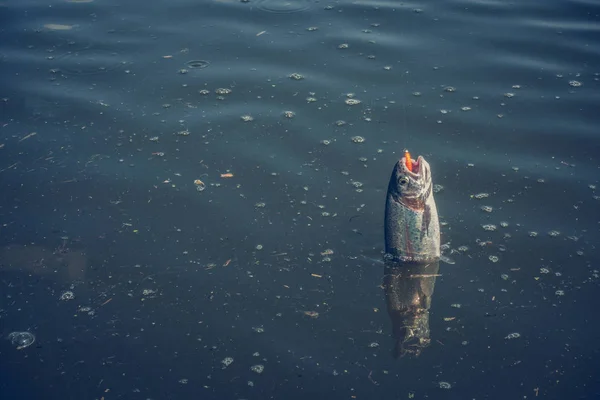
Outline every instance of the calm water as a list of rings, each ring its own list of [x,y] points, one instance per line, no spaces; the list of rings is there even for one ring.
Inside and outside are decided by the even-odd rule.
[[[2,399],[526,399],[594,399],[600,396],[598,325],[600,186],[600,2],[592,0],[504,1],[323,1],[295,0],[55,1],[3,0],[0,4],[0,225],[0,392]],[[446,253],[455,264],[441,264],[430,310],[431,345],[417,358],[392,359],[391,326],[382,289],[383,211],[389,173],[405,147],[427,158],[440,191],[436,195]],[[29,337],[10,334],[29,331],[36,341],[27,347]]]

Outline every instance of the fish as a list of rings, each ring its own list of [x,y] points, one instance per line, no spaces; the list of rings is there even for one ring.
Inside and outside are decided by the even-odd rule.
[[[433,195],[433,187],[430,166],[421,155],[414,161],[406,150],[405,155],[395,164],[389,183],[386,197],[385,216],[385,245],[383,286],[388,315],[392,323],[392,337],[395,342],[391,356],[398,358],[407,355],[419,356],[424,348],[430,345],[429,313],[436,279],[439,275],[439,263],[441,256],[439,217]]]
[[[434,262],[440,259],[440,231],[438,213],[433,194],[433,186],[430,167],[426,160],[420,155],[416,161],[410,158],[410,154],[406,151],[404,156],[395,164],[388,186],[385,210],[385,253],[387,258],[398,261],[407,262]]]

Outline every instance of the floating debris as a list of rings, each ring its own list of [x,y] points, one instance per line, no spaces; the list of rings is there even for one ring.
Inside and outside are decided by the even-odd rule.
[[[345,49],[349,48],[349,45],[346,43],[345,43],[338,45],[338,48],[341,49]]]
[[[508,92],[510,93],[504,93],[504,97],[509,98],[511,98],[515,96],[515,94],[513,93]]]
[[[364,137],[360,136],[353,136],[352,138],[351,136],[351,141],[355,143],[364,143],[365,139]]]
[[[335,122],[335,125],[339,126],[343,126],[347,124],[347,122],[342,120],[339,120]]]
[[[300,80],[304,79],[304,76],[298,73],[293,73],[289,75],[289,78],[295,80]]]
[[[582,86],[582,82],[574,80],[570,80],[572,81],[569,81],[569,85],[573,87],[578,87]]]
[[[250,370],[258,374],[261,374],[264,370],[264,366],[260,364],[258,364],[250,367]]]
[[[452,388],[452,386],[449,382],[441,381],[438,383],[439,388],[443,389],[447,389],[447,390]]]
[[[206,95],[210,94],[210,91],[206,89],[202,89],[198,91],[201,95]]]
[[[479,193],[471,196],[475,198],[476,199],[481,199],[489,197],[489,194],[487,193]]]
[[[456,90],[456,88],[451,86],[446,86],[445,88],[444,86],[444,91],[447,92],[455,92]]]
[[[345,100],[345,102],[346,104],[351,106],[356,105],[361,103],[361,101],[357,99],[351,98],[349,98]]]
[[[486,225],[482,225],[482,228],[487,231],[495,231],[497,228],[497,226],[493,224],[484,224]]]
[[[433,191],[434,193],[438,193],[444,190],[444,186],[438,184],[434,184],[433,187]]]
[[[521,337],[520,333],[514,332],[515,333],[511,333],[506,336],[505,339],[509,340],[511,339],[515,339]]]
[[[548,232],[548,235],[552,237],[556,237],[560,235],[560,232],[555,230],[552,230]]]
[[[534,231],[530,231],[529,233],[528,231],[528,235],[531,237],[536,237],[538,236],[538,232]]]
[[[194,180],[194,185],[196,186],[196,190],[198,191],[202,191],[205,190],[206,186],[204,182],[199,179],[195,179],[197,180]]]
[[[489,206],[481,206],[481,210],[485,212],[491,213],[493,211],[493,207]]]
[[[564,290],[556,290],[555,295],[560,296],[564,296],[565,293]]]
[[[216,94],[223,95],[232,93],[232,90],[228,88],[219,88],[215,90],[215,92]]]
[[[222,366],[223,364],[223,369],[227,368],[227,367],[233,363],[234,359],[231,357],[225,357],[221,362]]]
[[[488,257],[491,262],[495,263],[499,261],[499,257],[498,257],[494,255],[491,255]]]
[[[241,117],[242,121],[246,122],[250,122],[254,120],[254,118],[250,115],[242,115]]]
[[[285,117],[290,119],[295,117],[295,112],[291,111],[284,111],[283,114]]]

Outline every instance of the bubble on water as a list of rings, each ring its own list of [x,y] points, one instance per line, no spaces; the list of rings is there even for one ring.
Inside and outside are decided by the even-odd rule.
[[[197,92],[200,93],[202,95],[206,95],[210,94],[210,91],[206,89],[202,89]]]
[[[481,199],[489,197],[489,194],[487,193],[479,193],[472,196],[477,199]]]
[[[541,268],[540,269],[540,273],[543,274],[548,274],[550,272],[548,268],[543,267]]]
[[[36,339],[34,334],[26,331],[20,332],[13,332],[8,335],[8,340],[10,340],[12,345],[16,346],[16,350],[20,350],[30,346],[34,343]]]
[[[444,86],[444,91],[447,92],[455,92],[456,90],[456,88],[452,86],[446,86],[445,88]]]
[[[556,290],[555,295],[560,296],[564,296],[565,293],[564,290]]]
[[[441,381],[439,383],[438,381],[438,386],[442,389],[451,389],[452,387],[452,386],[449,382]]]
[[[232,89],[228,88],[217,88],[215,91],[216,94],[223,95],[232,93]]]
[[[288,118],[290,119],[295,117],[295,112],[291,111],[287,110],[289,111],[284,111],[283,113],[284,117]]]
[[[501,221],[500,224],[501,227],[505,228],[509,226],[509,223],[505,221]]]
[[[335,125],[339,126],[343,126],[347,124],[347,122],[343,120],[339,120],[335,122]]]
[[[392,69],[392,66],[384,66],[383,68],[384,70],[388,70],[388,71]]]
[[[465,111],[470,111],[472,108],[468,106],[464,106],[460,108],[462,109],[460,110]]]
[[[186,384],[188,383],[188,379],[187,378],[183,378],[178,381],[181,384]]]
[[[460,308],[463,306],[459,303],[454,303],[450,305],[452,306],[450,307],[456,308]]]
[[[491,213],[493,211],[493,207],[489,206],[481,206],[481,210],[486,212]]]
[[[263,208],[266,207],[266,203],[264,202],[257,202],[256,204],[255,202],[255,207],[259,208]]]
[[[264,370],[264,365],[258,364],[250,367],[250,370],[258,374],[261,374]]]
[[[539,234],[535,231],[532,231],[528,232],[528,235],[531,237],[537,237],[538,235]]]
[[[234,359],[231,357],[225,357],[221,362],[221,363],[223,366],[223,368],[226,368],[233,363]]]
[[[300,80],[304,79],[304,76],[298,73],[293,73],[289,75],[289,78],[293,80]]]
[[[574,80],[570,80],[572,81],[569,81],[569,85],[573,87],[578,87],[582,86],[582,82]]]
[[[501,278],[504,280],[508,280],[509,279],[509,275],[505,274],[501,274]]]
[[[457,250],[461,252],[465,252],[469,250],[469,247],[465,245],[464,245],[457,247]]]
[[[307,97],[306,100],[308,103],[315,102],[317,101],[317,98],[313,97]]]
[[[62,301],[66,301],[73,300],[75,297],[74,293],[71,291],[66,291],[61,294],[60,299]]]
[[[180,74],[186,74],[190,71],[187,69],[179,69],[178,72]]]
[[[210,64],[210,62],[205,60],[191,60],[187,62],[186,61],[186,66],[191,69],[202,69],[208,67]]]
[[[351,98],[349,98],[345,100],[345,102],[346,104],[351,106],[356,105],[361,103],[361,101],[357,99]]]
[[[258,327],[252,327],[252,330],[257,333],[264,333],[264,327],[260,326],[256,326]]]
[[[364,137],[360,136],[353,136],[352,138],[351,136],[351,141],[355,143],[364,143],[365,139]]]
[[[514,332],[509,334],[504,338],[508,340],[513,339],[519,338],[521,336],[520,333],[516,332]]]
[[[504,97],[509,98],[511,98],[515,96],[515,94],[513,93],[508,92],[510,93],[504,93]]]
[[[312,26],[314,27],[309,27],[305,29],[308,31],[314,31],[318,30],[318,27]]]
[[[339,47],[337,48],[341,49],[345,49],[349,48],[349,45],[347,43],[343,43],[337,46]]]
[[[287,0],[283,1],[277,0],[259,0],[256,3],[256,7],[261,10],[267,12],[284,14],[285,13],[293,13],[305,11],[309,9],[313,4],[308,0]]]
[[[250,115],[242,115],[241,117],[242,121],[246,122],[250,122],[254,120],[254,118]]]
[[[488,257],[490,261],[495,263],[499,261],[499,257],[498,257],[494,255],[491,255]]]
[[[434,184],[433,187],[433,191],[434,193],[438,193],[444,190],[444,186],[438,184]]]
[[[560,235],[560,232],[556,230],[552,230],[548,232],[548,235],[552,237],[556,237]]]
[[[375,342],[373,342],[369,344],[368,347],[372,348],[376,348],[379,347],[379,343]]]
[[[413,96],[417,97],[421,96],[421,92],[416,91],[412,93],[413,95]]]
[[[482,228],[487,231],[495,231],[497,228],[497,226],[493,224],[484,224],[486,225],[482,225]]]

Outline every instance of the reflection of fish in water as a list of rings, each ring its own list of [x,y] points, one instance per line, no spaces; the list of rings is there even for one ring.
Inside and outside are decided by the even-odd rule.
[[[31,274],[43,276],[51,276],[58,280],[63,281],[71,282],[84,280],[87,263],[87,258],[84,252],[79,250],[70,250],[62,247],[57,249],[51,249],[47,247],[32,245],[10,245],[0,249],[0,272],[15,271],[20,271]]]
[[[430,344],[429,320],[429,312],[435,281],[439,271],[440,247],[440,234],[437,210],[433,196],[432,183],[429,164],[421,156],[414,162],[407,151],[404,157],[395,165],[388,187],[385,216],[385,253],[384,288],[388,313],[393,324],[393,336],[396,343],[393,355],[397,357],[409,354],[419,355],[422,350]]]

